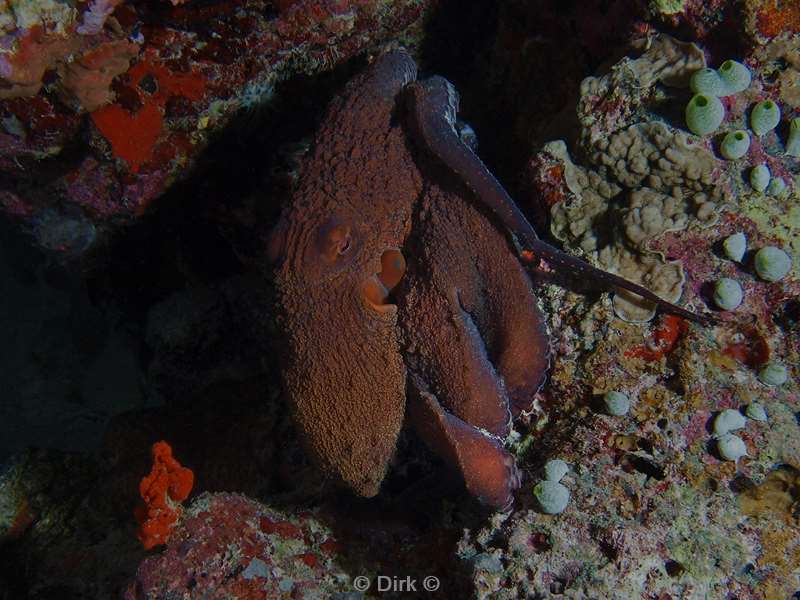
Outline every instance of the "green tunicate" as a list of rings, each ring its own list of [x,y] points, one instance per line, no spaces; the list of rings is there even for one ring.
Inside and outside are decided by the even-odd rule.
[[[788,369],[782,364],[774,362],[769,362],[759,372],[758,378],[765,385],[774,387],[783,385],[788,379]]]
[[[747,455],[746,446],[743,440],[737,436],[732,434],[726,434],[717,440],[717,448],[721,458],[727,461],[736,461],[740,458]]]
[[[750,137],[747,131],[741,130],[730,132],[726,135],[721,144],[720,150],[722,154],[726,159],[735,160],[744,156],[748,151],[750,144]]]
[[[718,73],[714,69],[708,68],[703,68],[693,74],[690,80],[690,88],[694,94],[700,94],[709,95],[717,97],[723,95],[724,87],[723,83]]]
[[[743,91],[750,85],[751,79],[751,75],[749,69],[743,64],[733,60],[727,60],[719,67],[718,72],[723,84],[723,95],[729,95]]]
[[[769,184],[771,176],[769,169],[764,163],[756,166],[751,170],[750,177],[750,182],[753,189],[759,192],[764,192]]]
[[[756,402],[752,402],[746,407],[745,412],[746,416],[754,420],[764,422],[768,420],[768,416],[764,408],[760,403]]]
[[[705,94],[697,94],[691,99],[686,108],[685,113],[686,122],[688,129],[697,135],[701,136],[714,132],[720,125],[725,115],[724,107],[721,102],[717,97]]]
[[[781,196],[785,190],[787,186],[785,181],[781,178],[774,178],[771,179],[766,191],[769,194],[776,197]]]
[[[723,249],[726,256],[730,259],[740,263],[747,249],[747,240],[745,235],[741,232],[737,232],[724,240],[723,245]]]
[[[786,154],[795,157],[800,157],[800,118],[793,118],[790,123],[789,135],[786,143],[785,150]]]
[[[778,124],[780,120],[780,110],[777,104],[770,100],[765,100],[756,104],[752,110],[750,119],[751,127],[756,135],[760,136],[775,128]]]
[[[630,400],[626,394],[618,391],[609,391],[604,396],[604,404],[609,415],[616,416],[623,416],[630,410]]]
[[[743,297],[743,291],[741,286],[736,280],[729,278],[721,278],[716,282],[713,296],[715,304],[721,309],[730,311],[736,309],[742,303]]]
[[[774,282],[780,280],[789,273],[792,264],[791,259],[787,253],[776,247],[768,246],[760,249],[755,255],[754,264],[755,270],[759,277],[768,282]]]
[[[570,495],[568,489],[560,483],[553,481],[546,480],[538,483],[535,487],[533,493],[538,502],[542,512],[546,514],[557,514],[563,512],[568,504]]]

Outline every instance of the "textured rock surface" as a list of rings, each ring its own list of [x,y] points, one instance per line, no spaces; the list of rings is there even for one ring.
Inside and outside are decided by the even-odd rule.
[[[338,544],[331,529],[309,514],[297,516],[280,512],[238,495],[228,494],[202,494],[187,508],[180,524],[173,532],[169,546],[163,554],[146,559],[139,567],[135,580],[128,588],[124,596],[126,600],[190,596],[230,597],[243,599],[292,598],[329,598],[352,588],[351,578],[337,559]]]
[[[111,471],[90,457],[43,450],[26,452],[0,470],[0,552],[4,566],[0,586],[9,597],[44,599],[70,592],[96,598],[108,598],[122,588],[133,572],[131,565],[141,560],[144,554],[134,535],[132,522],[121,527],[117,502],[120,498],[113,493]]]
[[[676,302],[683,292],[684,276],[679,264],[667,262],[653,250],[650,242],[665,232],[683,229],[692,221],[707,226],[713,224],[730,186],[721,161],[715,157],[711,149],[686,132],[662,121],[649,120],[647,113],[663,102],[664,87],[686,86],[691,73],[706,65],[701,50],[696,46],[677,42],[666,36],[654,36],[639,59],[622,59],[606,76],[586,78],[582,84],[578,109],[581,151],[587,155],[588,167],[577,166],[569,159],[564,143],[550,143],[534,161],[534,177],[542,180],[552,207],[552,232],[560,240],[578,244],[582,250],[604,268],[646,285],[670,301]],[[652,309],[624,294],[617,294],[614,303],[617,314],[633,321],[647,320],[654,315]],[[552,190],[547,180],[553,173],[560,173],[566,186],[560,192]]]
[[[599,597],[686,598],[732,594],[743,600],[790,598],[800,592],[798,501],[800,317],[798,266],[797,160],[784,156],[787,120],[798,114],[796,39],[775,29],[793,29],[794,3],[767,0],[739,2],[587,2],[570,5],[504,1],[498,8],[498,35],[487,38],[477,67],[456,44],[452,51],[462,71],[434,71],[475,82],[463,105],[470,114],[491,113],[476,121],[481,152],[517,178],[531,146],[556,137],[579,142],[550,155],[540,154],[535,198],[545,198],[546,211],[582,195],[563,230],[567,249],[587,253],[621,238],[633,257],[651,256],[657,268],[678,260],[687,302],[711,304],[714,282],[725,276],[740,282],[745,298],[735,313],[718,313],[720,324],[704,329],[668,316],[640,326],[615,319],[610,302],[546,283],[538,288],[552,333],[553,364],[547,384],[511,436],[523,483],[509,516],[481,514],[446,481],[447,470],[422,449],[422,442],[408,431],[399,435],[397,457],[377,498],[366,501],[333,491],[308,464],[290,428],[276,386],[275,353],[264,353],[265,380],[255,376],[254,348],[268,314],[249,316],[247,285],[215,285],[241,268],[219,258],[225,244],[204,219],[218,217],[237,251],[263,247],[263,238],[243,236],[225,212],[197,215],[198,190],[223,199],[235,182],[217,173],[202,172],[202,183],[185,189],[186,201],[171,217],[129,242],[140,253],[113,253],[114,277],[106,276],[93,294],[130,298],[150,314],[148,391],[173,403],[169,409],[130,414],[115,420],[102,458],[33,451],[0,470],[0,597],[46,600],[55,597],[117,598],[145,555],[135,537],[132,512],[138,482],[147,471],[149,444],[167,438],[197,475],[198,490],[239,491],[266,499],[267,508],[233,495],[237,502],[309,533],[308,540],[281,539],[277,527],[238,521],[258,541],[282,546],[276,553],[304,585],[315,575],[345,573],[341,581],[320,577],[312,583],[339,600],[360,597],[352,586],[355,576],[440,577],[442,598]],[[721,130],[746,128],[750,106],[770,96],[779,103],[785,121],[753,144],[747,158],[680,195],[671,187],[637,182],[632,160],[602,162],[602,152],[585,144],[579,131],[544,137],[547,124],[563,125],[581,97],[578,82],[604,61],[619,63],[611,48],[633,29],[646,3],[659,24],[704,43],[709,66],[734,57],[751,66],[755,80],[747,91],[726,100],[727,119]],[[649,123],[663,121],[666,132],[684,131],[683,111],[689,92],[657,83],[642,91],[624,86],[636,80],[630,70],[585,114],[615,138],[632,130],[642,147],[656,147]],[[13,148],[26,168],[40,149],[23,149],[21,130],[34,140],[57,121],[78,130],[82,121],[55,100],[48,83],[40,94],[2,113],[5,151]],[[44,210],[29,222],[37,245],[80,252],[103,229],[80,210],[66,215]],[[748,453],[735,463],[718,456],[712,426],[722,409],[738,410],[757,401],[768,420],[749,420],[737,433]],[[219,552],[208,579],[228,574],[230,586],[274,583],[278,574],[251,560],[246,540],[237,539],[239,554]],[[570,470],[561,482],[571,494],[563,514],[541,515],[532,491],[552,457],[568,461]],[[140,582],[185,591],[188,565],[177,560],[180,544],[142,565]],[[752,253],[767,245],[784,248],[796,261],[788,277],[770,284],[754,276]],[[6,372],[38,359],[36,373],[82,376],[72,360],[56,361],[52,352],[29,352],[11,340],[15,355]],[[754,192],[747,182],[751,165],[765,163],[789,185],[782,197]],[[631,397],[631,411],[620,417],[605,416],[601,397],[613,389]],[[788,365],[788,382],[769,388],[758,381],[758,371],[770,360]],[[727,259],[718,244],[738,231],[747,235],[749,250],[740,263]],[[692,197],[707,193],[716,220],[705,221]],[[101,156],[86,178],[103,182],[109,166]],[[456,28],[460,40],[485,30],[493,21],[481,18],[479,28]],[[326,554],[315,532],[330,532],[337,545]],[[226,532],[194,529],[197,538],[222,541]],[[58,322],[49,324],[50,338],[26,337],[56,347]],[[720,156],[714,140],[692,157]],[[8,316],[24,325],[29,313],[14,306]],[[27,205],[5,192],[4,200],[23,213]],[[759,42],[751,54],[733,52],[748,41]],[[518,160],[499,160],[498,144]],[[138,3],[136,11],[154,10],[158,3]],[[57,321],[84,322],[73,313]],[[187,106],[172,98],[169,111]],[[243,173],[221,159],[223,170]],[[155,75],[143,85],[153,94]],[[627,202],[607,210],[621,194]],[[387,597],[372,590],[362,597]]]
[[[97,0],[83,13],[62,2],[24,2],[15,10],[4,2],[0,8],[0,25],[8,32],[0,49],[0,81],[4,81],[0,138],[0,167],[4,172],[0,209],[31,224],[49,212],[58,223],[67,217],[88,221],[102,234],[136,218],[177,179],[185,177],[211,138],[239,112],[270,102],[278,83],[298,74],[311,75],[323,72],[403,31],[418,21],[426,8],[424,2],[366,3],[302,1],[278,4],[254,0],[171,7],[166,3],[129,4]],[[42,76],[50,68],[60,73],[58,81],[39,92]],[[85,28],[89,13],[98,15],[91,28]],[[68,98],[55,92],[68,87]]]

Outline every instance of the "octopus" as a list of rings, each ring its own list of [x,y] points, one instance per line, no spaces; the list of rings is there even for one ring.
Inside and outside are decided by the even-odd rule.
[[[459,134],[457,90],[445,79],[437,76],[417,82],[417,66],[404,50],[395,50],[379,56],[332,101],[301,169],[301,176],[268,244],[286,340],[285,388],[300,437],[309,455],[327,475],[363,497],[375,497],[389,468],[403,424],[407,421],[427,446],[457,473],[469,493],[491,509],[509,509],[521,474],[504,444],[516,416],[530,408],[548,370],[550,355],[549,335],[527,270],[541,262],[594,281],[608,289],[623,287],[684,318],[703,319],[622,278],[598,270],[540,240],[519,208]]]

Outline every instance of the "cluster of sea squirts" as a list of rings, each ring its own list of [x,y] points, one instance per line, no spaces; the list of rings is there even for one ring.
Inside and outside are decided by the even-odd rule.
[[[745,65],[733,60],[726,60],[718,70],[703,68],[693,74],[689,85],[694,95],[685,109],[686,126],[697,136],[711,135],[720,127],[725,116],[724,106],[719,98],[741,92],[749,87],[751,80],[750,71]],[[782,249],[772,246],[764,246],[754,256],[754,270],[759,277],[768,282],[775,282],[786,276],[791,269],[791,257]],[[752,132],[757,136],[761,136],[776,128],[780,122],[781,116],[779,105],[771,99],[764,99],[751,108],[750,121]],[[735,310],[744,300],[744,292],[739,282],[731,278],[722,278],[715,282],[713,299],[718,308],[727,311]],[[781,178],[772,178],[768,166],[762,163],[752,168],[749,179],[751,187],[756,191],[779,197],[786,189],[786,182]],[[745,130],[727,132],[720,145],[720,152],[727,160],[736,160],[746,156],[750,146],[750,133]],[[723,251],[730,260],[741,262],[747,250],[747,239],[743,232],[737,232],[723,241]],[[767,386],[783,385],[787,378],[787,367],[775,362],[770,362],[762,368],[758,379]],[[791,120],[788,137],[784,146],[786,155],[800,158],[800,116]],[[734,460],[740,456],[735,436],[726,431],[724,435],[718,434],[718,448],[722,457]]]
[[[725,116],[725,110],[720,98],[741,92],[748,88],[751,82],[751,73],[745,65],[733,60],[727,60],[716,70],[709,68],[701,69],[693,74],[690,81],[690,87],[694,95],[685,109],[685,117],[687,126],[691,132],[699,136],[704,136],[714,133],[721,125]],[[755,135],[761,136],[776,128],[780,122],[781,116],[779,105],[770,99],[766,99],[753,106],[750,116],[751,129]],[[745,156],[750,148],[751,135],[746,129],[727,132],[720,145],[720,152],[727,160],[736,160]],[[786,189],[786,182],[781,178],[772,178],[768,167],[764,164],[754,166],[750,174],[750,185],[758,192],[766,192],[775,196],[781,195]],[[800,158],[800,117],[790,120],[789,134],[784,146],[786,154]]]

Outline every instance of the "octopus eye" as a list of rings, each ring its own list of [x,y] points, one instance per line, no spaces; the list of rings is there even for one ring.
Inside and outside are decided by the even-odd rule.
[[[350,226],[338,221],[332,220],[322,226],[319,230],[317,240],[317,249],[322,260],[330,264],[336,263],[338,259],[352,253],[354,243],[353,232]]]

